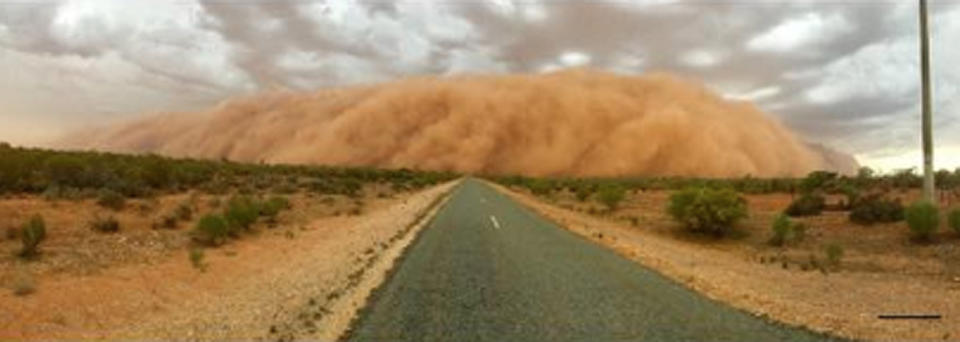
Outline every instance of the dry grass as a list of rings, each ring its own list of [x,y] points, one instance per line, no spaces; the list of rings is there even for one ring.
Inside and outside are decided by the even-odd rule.
[[[770,226],[776,215],[788,206],[793,196],[786,194],[752,195],[746,197],[748,201],[750,216],[737,226],[737,234],[731,239],[722,241],[682,232],[665,210],[670,194],[665,191],[630,192],[618,210],[604,213],[600,204],[593,202],[579,202],[570,193],[558,193],[547,199],[551,204],[574,211],[599,217],[626,225],[636,226],[643,231],[688,242],[707,244],[747,258],[758,258],[764,255],[775,254],[798,263],[807,261],[810,255],[826,258],[824,250],[830,244],[840,246],[846,252],[840,268],[855,272],[879,272],[931,276],[949,279],[960,275],[960,236],[943,225],[934,238],[938,243],[928,246],[915,244],[910,241],[909,230],[904,222],[863,226],[850,223],[846,211],[828,211],[818,216],[791,219],[795,222],[802,222],[807,226],[804,241],[792,241],[782,248],[770,246],[767,242],[772,235]],[[919,197],[918,193],[913,191],[893,194],[906,204]],[[840,201],[843,196],[828,196],[828,203]]]
[[[910,242],[909,230],[904,222],[865,227],[849,223],[845,212],[826,212],[822,215],[796,220],[807,224],[806,237],[802,242],[792,242],[781,248],[766,243],[771,235],[770,224],[774,217],[789,204],[792,196],[783,194],[748,196],[750,217],[738,225],[739,236],[722,240],[685,233],[664,213],[669,192],[631,193],[618,210],[611,213],[589,215],[592,206],[597,213],[598,204],[577,202],[571,194],[559,193],[544,202],[516,191],[512,196],[570,230],[608,247],[708,296],[742,309],[786,323],[858,339],[877,340],[940,340],[960,337],[960,240],[955,233],[941,229],[934,245],[919,245]],[[876,319],[880,313],[940,313],[944,319],[933,321],[885,321]],[[837,265],[830,265],[827,249],[831,244],[843,248],[843,254]],[[918,195],[914,192],[896,193],[907,203]]]
[[[306,296],[315,296],[346,278],[359,264],[356,257],[371,246],[381,246],[415,213],[411,212],[430,199],[426,194],[398,193],[385,189],[369,191],[356,198],[341,196],[288,195],[293,208],[280,214],[275,228],[262,223],[238,240],[217,249],[207,249],[202,254],[192,251],[188,235],[193,222],[182,222],[177,229],[151,229],[152,221],[159,215],[172,212],[181,204],[187,202],[195,206],[193,221],[210,211],[219,209],[212,205],[216,196],[181,194],[159,197],[149,200],[130,200],[123,211],[112,213],[124,227],[116,234],[102,234],[91,231],[85,220],[97,207],[93,200],[48,202],[35,197],[19,197],[0,200],[0,217],[14,223],[37,212],[48,217],[48,239],[41,248],[42,254],[33,261],[25,262],[12,256],[20,241],[0,241],[0,283],[14,288],[17,270],[29,271],[31,284],[43,284],[43,290],[25,298],[0,293],[0,340],[36,337],[65,339],[130,337],[135,338],[200,338],[200,333],[210,339],[249,339],[265,336],[278,316],[306,301]],[[364,202],[364,215],[347,216],[357,199]]]
[[[19,232],[16,228],[35,214],[43,215],[47,226],[47,238],[40,247],[41,256],[29,264],[30,268],[39,278],[50,274],[93,275],[110,268],[128,265],[150,265],[188,248],[191,242],[188,233],[202,214],[221,210],[226,197],[188,192],[145,199],[128,199],[125,208],[119,211],[113,211],[100,207],[94,199],[76,201],[64,200],[46,200],[39,196],[11,196],[0,200],[0,228],[4,228],[4,235],[0,240],[0,279],[12,277],[13,265],[19,261],[11,256],[20,250]],[[370,184],[359,198],[336,195],[315,195],[307,192],[287,195],[293,208],[280,214],[278,225],[300,227],[318,218],[360,213],[356,203],[388,200],[395,195],[388,186]],[[103,217],[115,218],[121,229],[113,234],[99,234],[89,225]],[[188,207],[192,215],[184,215],[184,207]]]

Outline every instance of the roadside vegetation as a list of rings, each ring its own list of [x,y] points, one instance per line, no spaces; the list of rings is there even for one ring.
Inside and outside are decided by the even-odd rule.
[[[118,263],[145,262],[174,251],[187,251],[190,263],[200,271],[210,266],[204,258],[204,249],[221,246],[235,240],[277,228],[283,236],[292,236],[310,220],[328,216],[361,214],[372,203],[460,177],[454,173],[410,170],[236,163],[226,160],[204,160],[93,152],[70,152],[0,145],[0,252],[10,257],[0,257],[0,279],[13,279],[13,263],[20,263],[32,272],[89,272]],[[20,294],[32,293],[37,283],[31,279],[28,286],[18,286]]]
[[[741,245],[747,255],[755,256],[763,264],[774,264],[789,270],[830,272],[864,270],[871,272],[887,268],[894,272],[905,272],[896,265],[909,265],[904,261],[884,265],[871,255],[907,260],[921,258],[914,248],[934,248],[935,257],[950,265],[960,261],[960,255],[953,246],[960,240],[960,170],[936,172],[939,205],[918,202],[922,178],[911,170],[902,170],[881,176],[866,167],[853,176],[821,171],[813,172],[802,178],[758,178],[716,179],[669,177],[633,178],[533,178],[518,176],[492,176],[488,178],[507,187],[527,192],[562,208],[624,223],[628,226],[660,233],[672,237],[704,244]],[[947,267],[934,272],[948,272],[947,278],[960,280],[960,268]],[[697,234],[713,239],[697,239]]]

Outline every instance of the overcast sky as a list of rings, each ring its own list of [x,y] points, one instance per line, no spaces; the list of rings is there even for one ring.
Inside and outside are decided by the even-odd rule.
[[[413,75],[476,72],[543,72],[571,66],[585,66],[627,73],[670,71],[697,78],[727,97],[754,101],[811,141],[823,143],[855,154],[862,163],[887,170],[919,165],[919,93],[917,3],[911,0],[889,1],[636,0],[632,1],[568,0],[323,1],[183,0],[77,0],[59,1],[1,0],[0,15],[0,140],[21,144],[37,144],[69,129],[134,117],[149,112],[205,108],[227,97],[279,87],[302,89],[382,81]],[[960,0],[931,0],[937,168],[960,167]]]

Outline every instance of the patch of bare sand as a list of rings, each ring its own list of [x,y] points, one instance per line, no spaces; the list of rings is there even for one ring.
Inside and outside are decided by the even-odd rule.
[[[960,340],[960,284],[943,277],[910,272],[905,264],[902,272],[872,272],[865,270],[842,270],[825,275],[817,271],[801,272],[794,266],[784,270],[780,264],[760,263],[734,241],[707,244],[682,239],[658,232],[662,227],[648,229],[633,227],[626,223],[592,216],[547,204],[529,195],[520,193],[492,184],[516,200],[569,230],[615,251],[711,298],[748,312],[790,325],[803,326],[816,331],[855,339],[878,340]],[[880,313],[939,313],[944,319],[923,321],[914,320],[894,321],[877,319]],[[662,217],[653,218],[643,217],[641,226],[648,224],[663,226]],[[665,198],[658,198],[659,206],[665,205]]]
[[[108,268],[89,276],[57,272],[45,276],[36,293],[20,298],[7,291],[0,293],[0,339],[199,339],[206,340],[275,338],[292,312],[301,311],[304,306],[324,307],[345,311],[337,315],[352,316],[351,306],[336,306],[337,298],[351,298],[348,294],[330,295],[335,291],[355,291],[342,285],[357,276],[357,270],[367,268],[368,260],[399,247],[395,236],[423,213],[434,201],[453,186],[452,182],[402,198],[388,201],[382,206],[367,208],[365,215],[328,217],[313,221],[300,227],[263,231],[259,237],[242,239],[217,249],[207,249],[205,254],[206,272],[199,272],[189,263],[186,248],[171,252],[169,256],[147,265],[130,264]],[[326,326],[322,320],[307,331],[324,336],[335,336],[334,325]],[[378,258],[379,262],[386,262],[386,257]],[[373,272],[364,277],[374,277]]]

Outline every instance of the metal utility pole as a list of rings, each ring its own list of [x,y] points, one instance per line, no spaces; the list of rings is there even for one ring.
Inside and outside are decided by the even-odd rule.
[[[927,0],[919,0],[920,21],[921,61],[922,101],[922,143],[924,168],[923,191],[923,199],[932,204],[936,205],[934,177],[933,172],[932,110],[931,105],[930,67],[929,56],[929,37],[927,19]]]

